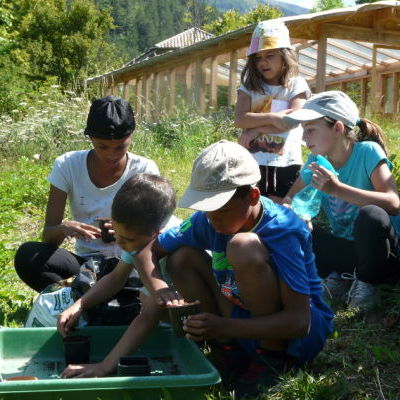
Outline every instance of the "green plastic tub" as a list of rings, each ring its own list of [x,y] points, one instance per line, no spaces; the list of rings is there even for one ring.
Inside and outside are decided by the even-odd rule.
[[[0,370],[3,380],[15,376],[35,376],[39,379],[35,381],[0,381],[0,399],[21,400],[125,400],[163,399],[168,400],[204,399],[204,394],[212,384],[220,383],[220,376],[195,344],[183,338],[176,338],[170,327],[159,327],[140,349],[133,354],[148,357],[151,369],[150,376],[126,377],[113,376],[98,378],[70,379],[60,379],[59,375],[65,367],[62,339],[55,328],[22,328],[18,329],[6,328],[0,329]],[[79,334],[91,336],[91,362],[101,361],[125,331],[126,327],[87,327],[79,330]]]

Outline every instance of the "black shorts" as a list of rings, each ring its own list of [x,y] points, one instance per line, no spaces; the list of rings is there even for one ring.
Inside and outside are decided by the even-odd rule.
[[[298,176],[302,165],[293,165],[286,167],[278,167],[264,166],[260,165],[259,168],[260,168],[261,178],[257,186],[258,186],[261,192],[261,195],[265,196],[274,195],[272,196],[284,197],[294,183]]]

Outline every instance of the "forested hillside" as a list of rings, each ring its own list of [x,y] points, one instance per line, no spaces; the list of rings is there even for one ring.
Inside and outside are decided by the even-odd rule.
[[[93,0],[100,9],[109,8],[114,21],[115,26],[110,33],[110,39],[116,45],[119,55],[126,59],[132,58],[157,43],[186,29],[195,25],[199,27],[215,19],[219,15],[214,8],[195,0]]]

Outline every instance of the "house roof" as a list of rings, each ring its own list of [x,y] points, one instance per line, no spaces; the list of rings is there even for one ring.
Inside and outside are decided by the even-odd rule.
[[[178,34],[155,44],[155,47],[164,48],[173,48],[173,49],[186,47],[207,39],[214,37],[214,35],[201,29],[197,27],[193,27]]]

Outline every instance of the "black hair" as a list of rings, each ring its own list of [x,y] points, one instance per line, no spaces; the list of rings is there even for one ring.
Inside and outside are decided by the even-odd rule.
[[[165,226],[172,214],[176,206],[176,196],[175,191],[167,179],[156,175],[142,173],[134,176],[127,180],[121,187],[116,194],[113,201],[111,213],[112,219],[121,224],[128,230],[132,230],[136,233],[150,236],[159,231]]]

